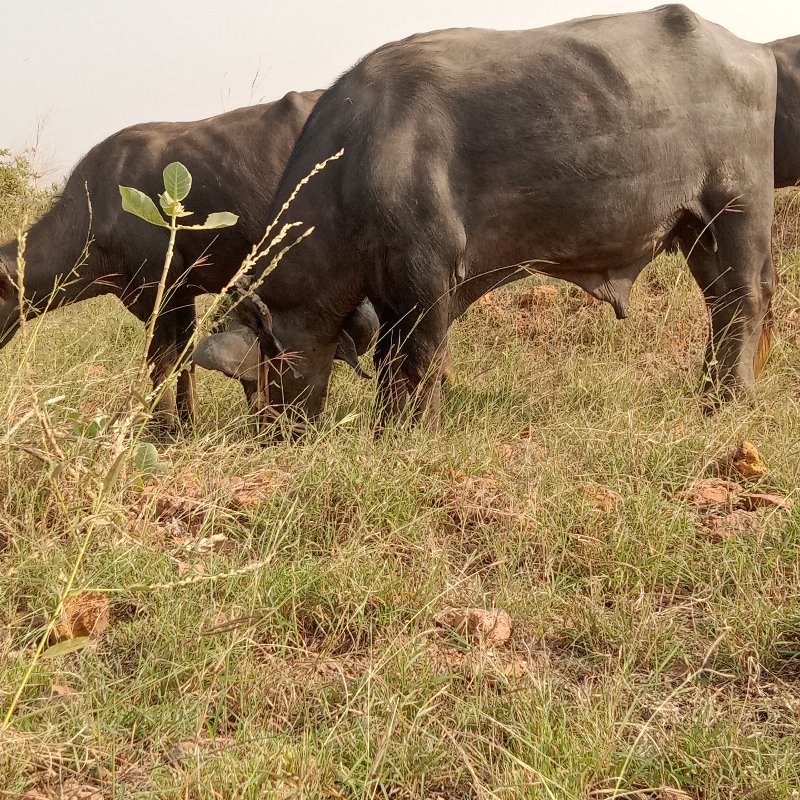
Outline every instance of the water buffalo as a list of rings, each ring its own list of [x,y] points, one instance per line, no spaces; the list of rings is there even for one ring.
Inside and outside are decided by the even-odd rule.
[[[777,105],[775,129],[775,188],[792,186],[800,182],[800,35],[772,42],[768,45],[772,50],[776,59],[778,80],[777,91]]]
[[[383,408],[396,413],[414,397],[413,409],[438,422],[441,399],[439,375],[450,322],[493,285],[536,271],[573,282],[625,316],[632,282],[660,250],[681,247],[712,314],[706,368],[713,385],[752,391],[768,338],[762,335],[776,281],[770,250],[776,63],[768,47],[745,42],[678,4],[643,12],[582,19],[531,31],[447,30],[418,35],[378,48],[345,74],[319,100],[293,152],[272,203],[275,214],[300,180],[318,163],[341,149],[345,151],[304,189],[283,219],[316,226],[314,234],[288,253],[258,289],[256,325],[263,355],[273,358],[284,348],[303,354],[292,372],[270,366],[271,406],[315,416],[323,407],[340,323],[366,294],[382,321],[375,357]]]
[[[238,225],[218,232],[185,232],[178,237],[164,305],[157,319],[154,339],[149,354],[155,385],[172,372],[195,329],[195,299],[198,294],[220,291],[235,273],[252,246],[264,233],[269,205],[291,150],[321,91],[290,93],[277,102],[243,108],[199,121],[143,123],[118,132],[93,148],[76,166],[54,206],[29,229],[26,249],[25,296],[31,315],[101,294],[113,293],[143,322],[154,310],[156,286],[161,276],[168,233],[122,211],[118,184],[134,186],[153,196],[161,189],[161,170],[172,161],[182,161],[193,175],[193,187],[186,203],[199,220],[212,211],[231,211],[239,215]],[[16,277],[17,243],[0,246],[0,344],[8,341],[19,325],[19,306],[9,280]],[[353,364],[353,347],[346,332],[354,327],[359,353],[369,344],[363,335],[364,311],[345,319],[338,355]],[[189,420],[194,416],[194,377],[191,365],[178,376],[177,407],[182,419]],[[174,419],[175,397],[168,391],[159,405],[161,419],[168,424]],[[86,256],[81,259],[88,235],[92,239]]]

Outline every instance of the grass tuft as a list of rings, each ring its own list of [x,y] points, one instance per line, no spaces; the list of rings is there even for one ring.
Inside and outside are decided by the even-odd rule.
[[[728,406],[713,417],[702,414],[696,393],[706,327],[702,301],[681,259],[662,257],[638,281],[625,323],[572,288],[531,279],[480,301],[451,331],[457,380],[447,387],[442,434],[398,425],[376,440],[368,424],[374,389],[345,370],[336,369],[328,408],[318,428],[296,442],[262,448],[249,434],[238,386],[216,375],[200,374],[201,419],[197,431],[157,445],[160,467],[153,475],[127,464],[99,506],[91,489],[105,473],[113,429],[89,439],[75,434],[76,424],[130,410],[121,391],[135,376],[145,333],[114,300],[97,299],[46,316],[29,333],[26,351],[15,341],[0,353],[0,409],[8,434],[0,441],[0,705],[10,704],[77,562],[74,594],[99,591],[110,603],[109,627],[75,652],[38,661],[0,743],[0,787],[9,796],[195,797],[534,798],[792,798],[800,785],[800,503],[791,513],[767,508],[713,527],[681,495],[688,485],[710,475],[744,438],[755,443],[768,470],[750,489],[800,499],[800,252],[789,247],[776,254],[782,281],[776,302],[780,337],[761,380],[758,407]],[[515,624],[508,644],[477,644],[435,625],[439,611],[461,608],[505,609]],[[33,390],[69,470],[50,468],[39,452],[53,453],[30,406]],[[778,214],[778,225],[796,225],[797,216]]]

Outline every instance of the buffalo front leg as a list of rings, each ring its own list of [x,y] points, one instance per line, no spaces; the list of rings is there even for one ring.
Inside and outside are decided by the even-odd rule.
[[[165,432],[169,432],[175,429],[177,420],[176,400],[171,378],[173,377],[178,354],[176,338],[175,319],[173,313],[160,314],[156,321],[153,338],[149,347],[147,357],[153,388],[156,393],[156,397],[153,409],[155,427]]]
[[[196,328],[196,319],[195,302],[193,298],[189,298],[182,305],[175,309],[176,349],[176,358],[180,359],[176,395],[177,412],[180,423],[187,425],[194,425],[197,417],[195,372],[194,365],[191,361],[191,357],[194,344],[193,339]]]
[[[771,340],[771,302],[777,280],[771,254],[770,221],[755,224],[764,214],[755,214],[751,217],[745,213],[722,213],[715,225],[718,244],[717,252],[708,252],[697,244],[690,253],[688,259],[692,274],[703,292],[710,315],[710,333],[706,353],[703,387],[721,401],[737,394],[752,396],[755,391],[755,381],[767,356]]]

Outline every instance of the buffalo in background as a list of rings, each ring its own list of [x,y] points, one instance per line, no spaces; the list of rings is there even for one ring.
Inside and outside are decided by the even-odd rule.
[[[156,290],[163,268],[169,231],[146,223],[122,210],[118,185],[134,186],[152,197],[162,190],[160,173],[169,162],[182,161],[194,177],[188,204],[199,219],[214,211],[231,211],[240,217],[236,226],[218,231],[192,231],[178,236],[164,300],[156,321],[154,338],[148,356],[156,386],[172,373],[195,331],[195,299],[199,294],[221,291],[240,267],[252,246],[260,240],[269,222],[268,213],[273,194],[297,138],[322,91],[291,93],[278,101],[239,109],[199,121],[146,123],[124,129],[95,146],[75,167],[55,205],[28,230],[25,254],[24,299],[29,316],[99,295],[113,293],[139,319],[146,322],[154,311]],[[12,282],[17,276],[17,241],[0,246],[0,344],[8,343],[19,324],[19,302]],[[365,304],[343,320],[337,356],[356,366],[356,355],[368,349],[378,324],[371,307]],[[177,412],[185,422],[195,415],[194,366],[188,364],[179,374],[177,383]],[[160,420],[168,425],[174,421],[176,397],[167,390],[159,403]]]

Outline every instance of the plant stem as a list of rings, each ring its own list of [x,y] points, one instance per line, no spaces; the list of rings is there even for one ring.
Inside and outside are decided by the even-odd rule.
[[[174,252],[174,246],[178,229],[176,221],[177,217],[174,213],[170,218],[170,235],[162,273],[158,286],[153,310],[148,325],[144,351],[143,365],[145,370],[147,369],[148,355],[155,333],[155,328],[157,319],[160,312],[165,290],[167,278]]]
[[[0,726],[0,730],[4,731],[8,729],[11,723],[14,713],[24,691],[28,685],[32,674],[43,652],[53,630],[61,616],[66,601],[71,591],[93,535],[95,526],[93,521],[91,521],[64,589],[61,594],[57,605],[39,642],[28,667],[11,701]]]

